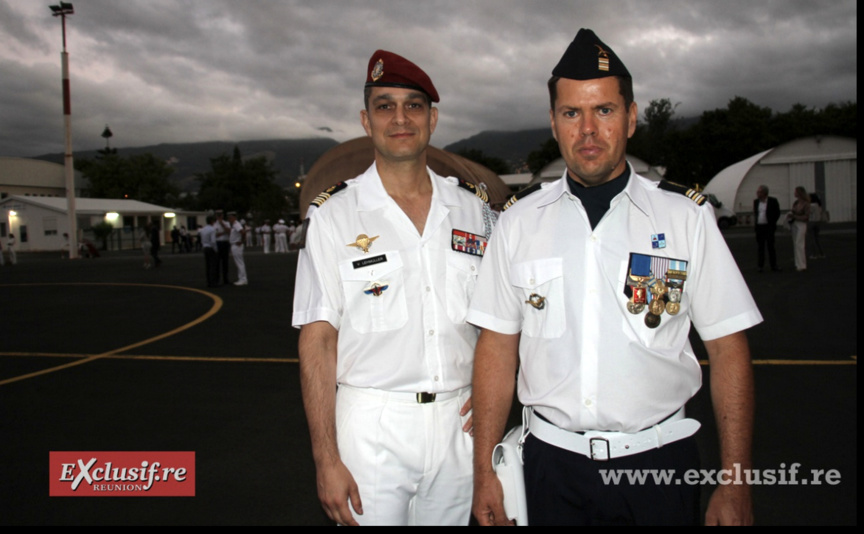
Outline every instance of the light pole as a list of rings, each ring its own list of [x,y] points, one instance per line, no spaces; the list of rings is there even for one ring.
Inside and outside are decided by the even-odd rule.
[[[73,159],[71,137],[71,103],[68,56],[66,48],[66,16],[74,14],[74,6],[70,3],[60,1],[60,5],[49,5],[53,16],[62,18],[63,48],[61,55],[62,67],[62,80],[64,111],[65,139],[65,180],[69,228],[69,259],[78,259],[78,244]]]

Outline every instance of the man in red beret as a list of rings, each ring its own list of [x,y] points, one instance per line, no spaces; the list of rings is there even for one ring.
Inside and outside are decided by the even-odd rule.
[[[494,221],[483,190],[456,178],[440,177],[427,166],[427,148],[438,119],[438,94],[429,76],[412,62],[393,53],[379,50],[369,60],[361,122],[374,147],[374,163],[363,175],[328,189],[313,202],[307,222],[305,246],[300,253],[295,294],[293,326],[302,327],[299,346],[302,389],[316,467],[319,498],[329,517],[341,525],[468,525],[472,495],[471,372],[478,330],[464,321],[481,258]]]

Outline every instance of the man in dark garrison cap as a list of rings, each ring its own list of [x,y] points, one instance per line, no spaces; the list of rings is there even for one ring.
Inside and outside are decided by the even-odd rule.
[[[502,508],[502,487],[492,470],[491,453],[503,434],[512,399],[514,374],[528,432],[523,451],[528,524],[692,524],[700,521],[699,481],[684,477],[701,466],[694,437],[700,423],[686,417],[683,406],[701,387],[702,370],[687,337],[692,323],[704,341],[710,361],[711,391],[720,439],[721,465],[732,484],[722,485],[713,493],[705,519],[706,523],[743,524],[753,522],[749,487],[733,475],[750,469],[753,391],[750,355],[744,331],[763,320],[702,196],[686,188],[637,176],[625,158],[627,139],[635,132],[637,117],[630,74],[617,54],[590,30],[581,29],[549,79],[551,126],[567,168],[561,179],[513,196],[502,214],[485,257],[467,320],[483,329],[477,346],[474,375],[475,467],[474,513],[481,524],[505,524],[511,516]],[[627,472],[649,477],[646,483],[628,481]],[[650,479],[655,474],[672,474],[672,481]]]
[[[328,517],[342,525],[468,525],[470,515],[472,486],[471,387],[472,362],[478,330],[464,319],[494,218],[482,190],[458,179],[438,176],[425,163],[428,144],[437,122],[439,94],[428,75],[415,64],[396,54],[379,49],[369,60],[361,122],[374,147],[374,163],[364,174],[328,189],[313,202],[306,224],[305,248],[300,251],[292,325],[302,327],[299,347],[302,389],[316,465],[318,494]]]

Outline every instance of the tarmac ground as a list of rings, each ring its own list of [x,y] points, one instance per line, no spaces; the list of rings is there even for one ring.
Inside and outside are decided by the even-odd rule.
[[[205,288],[203,254],[171,254],[170,246],[162,248],[163,265],[146,271],[139,252],[107,252],[97,259],[64,260],[56,253],[18,253],[18,264],[0,269],[0,525],[330,525],[317,500],[315,476],[299,384],[296,330],[289,326],[297,253],[264,255],[258,247],[246,252],[249,286]],[[811,525],[857,525],[857,227],[853,225],[829,225],[821,235],[826,258],[811,261],[807,272],[795,272],[789,232],[777,232],[777,247],[783,272],[757,273],[753,230],[733,229],[724,233],[766,321],[748,332],[756,378],[754,469],[762,471],[761,483],[753,487],[756,524]],[[49,453],[53,451],[195,451],[195,497],[74,498],[49,496]],[[688,414],[704,423],[697,436],[704,470],[719,469],[718,448],[709,390],[710,367],[704,364],[704,387],[688,404]],[[694,333],[690,336],[701,359],[707,358],[702,344]],[[702,483],[703,509],[713,485]],[[511,421],[518,422],[518,406],[513,406]]]

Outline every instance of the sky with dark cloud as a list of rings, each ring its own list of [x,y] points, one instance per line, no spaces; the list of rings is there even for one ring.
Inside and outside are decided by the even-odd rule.
[[[857,3],[853,0],[507,0],[151,0],[131,2],[112,0],[73,0],[75,14],[67,18],[67,44],[70,57],[73,149],[88,150],[105,146],[100,135],[107,124],[114,133],[111,146],[128,147],[177,142],[233,141],[280,138],[329,137],[341,141],[364,135],[359,121],[366,64],[378,47],[398,53],[420,65],[431,76],[441,96],[439,123],[432,144],[443,146],[486,130],[518,130],[548,126],[548,100],[545,83],[556,63],[580,27],[591,27],[623,60],[633,76],[637,103],[642,111],[653,99],[668,98],[676,105],[676,116],[697,116],[704,111],[725,107],[736,95],[777,111],[786,111],[797,102],[811,108],[857,100]],[[51,15],[48,1],[0,0],[0,156],[31,156],[64,151],[61,71],[61,21]]]

